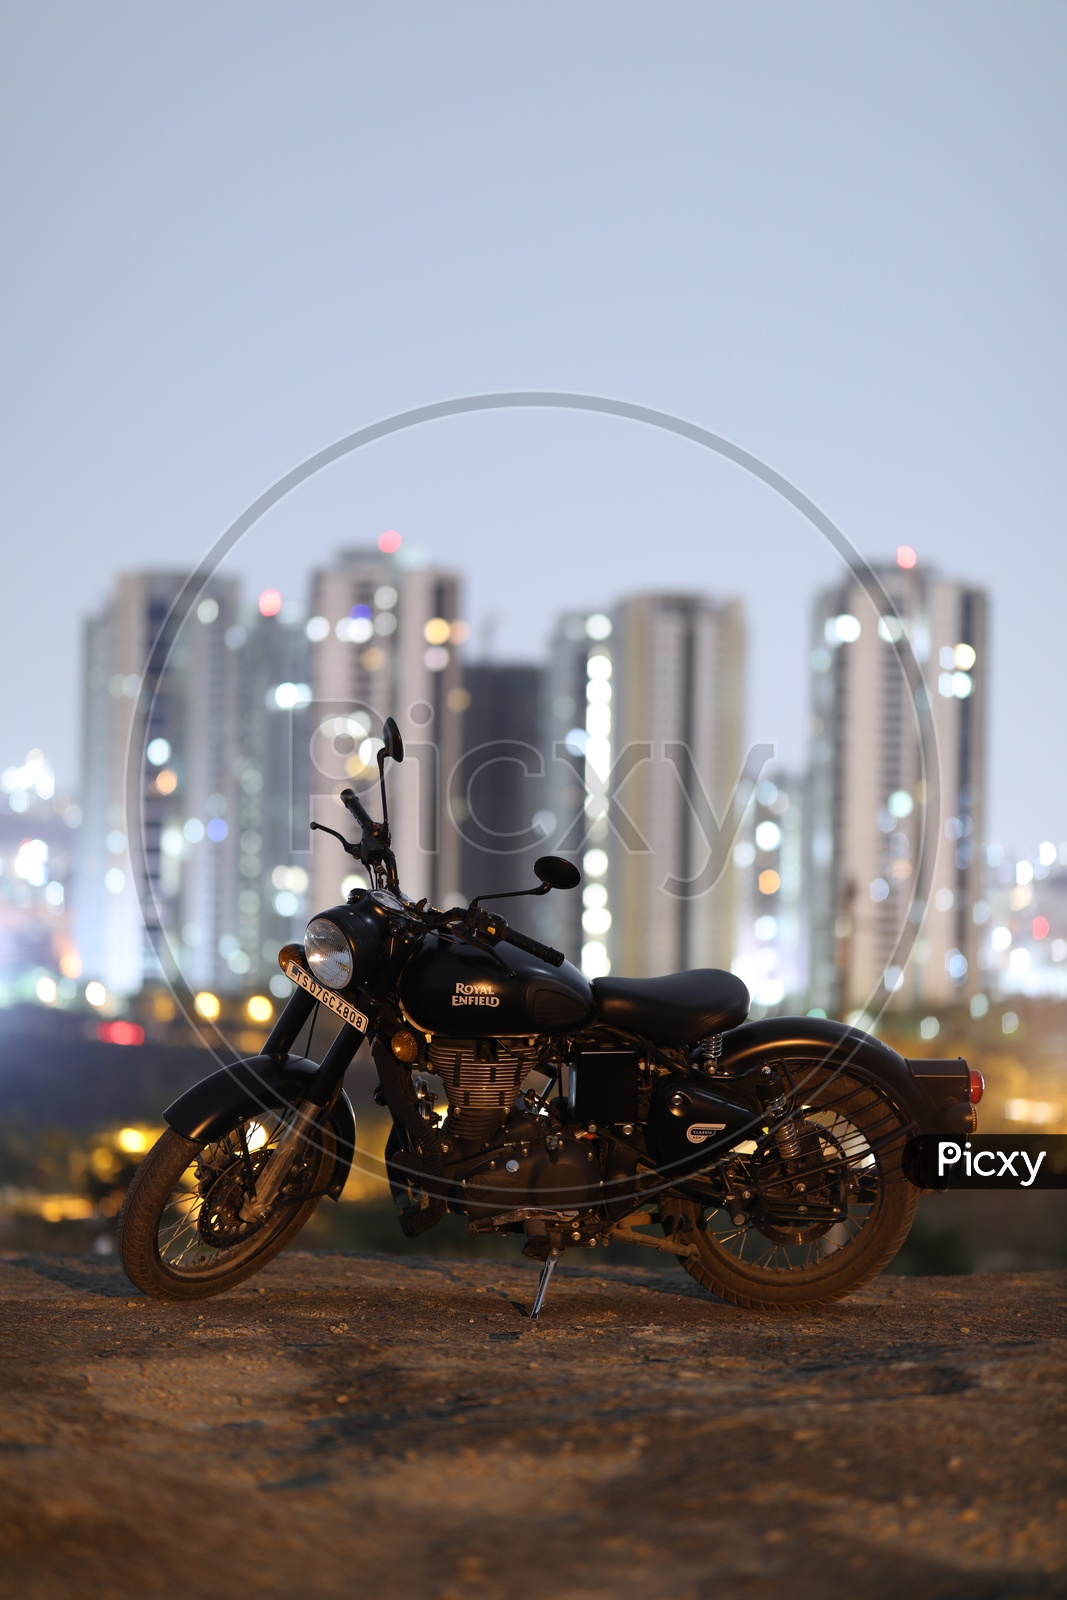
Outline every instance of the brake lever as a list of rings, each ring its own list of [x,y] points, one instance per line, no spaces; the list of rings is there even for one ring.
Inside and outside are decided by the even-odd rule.
[[[324,831],[339,841],[347,853],[357,860],[361,859],[359,847],[346,840],[338,831],[314,821],[310,821],[310,830]]]

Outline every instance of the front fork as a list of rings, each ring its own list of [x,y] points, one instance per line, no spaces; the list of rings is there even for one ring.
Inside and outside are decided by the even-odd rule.
[[[316,1129],[321,1126],[341,1087],[345,1073],[363,1041],[364,1033],[345,1022],[311,1081],[303,1101],[295,1110],[286,1128],[240,1209],[242,1219],[250,1222],[260,1219],[280,1192],[297,1157]],[[302,1028],[319,1001],[298,987],[290,997],[264,1047],[264,1054],[283,1060],[288,1056]]]

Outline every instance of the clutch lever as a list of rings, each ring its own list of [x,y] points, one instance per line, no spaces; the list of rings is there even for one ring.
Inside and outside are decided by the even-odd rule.
[[[336,830],[315,821],[310,821],[310,830],[324,831],[339,841],[347,853],[356,859],[361,859],[359,846],[353,844],[347,840]]]

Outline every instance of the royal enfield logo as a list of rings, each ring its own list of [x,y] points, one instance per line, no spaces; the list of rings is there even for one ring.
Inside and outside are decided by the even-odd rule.
[[[689,1142],[696,1144],[701,1144],[717,1133],[725,1130],[725,1123],[705,1123],[693,1123],[686,1129],[686,1137]]]
[[[368,1018],[354,1006],[340,996],[317,982],[295,961],[289,961],[285,967],[286,974],[296,985],[304,989],[344,1021],[362,1033],[367,1033]]]
[[[452,997],[453,1006],[479,1005],[493,1007],[500,1006],[500,997],[492,991],[488,984],[481,983],[467,984],[457,982]]]

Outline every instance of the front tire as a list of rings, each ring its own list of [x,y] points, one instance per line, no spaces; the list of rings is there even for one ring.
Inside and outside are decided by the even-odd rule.
[[[130,1184],[119,1221],[119,1252],[126,1275],[144,1294],[156,1298],[190,1301],[218,1295],[258,1272],[303,1228],[326,1191],[337,1147],[330,1127],[316,1127],[276,1199],[256,1224],[243,1224],[239,1215],[246,1171],[240,1136],[242,1132],[255,1169],[261,1166],[286,1125],[280,1114],[260,1113],[237,1120],[224,1138],[204,1144],[167,1129],[145,1157]]]
[[[793,1103],[808,1150],[796,1173],[808,1181],[836,1171],[844,1182],[848,1198],[846,1217],[829,1227],[805,1226],[799,1215],[781,1222],[755,1213],[739,1226],[722,1207],[671,1196],[661,1198],[659,1209],[665,1232],[695,1246],[695,1253],[679,1260],[697,1281],[727,1302],[752,1310],[809,1310],[837,1301],[872,1280],[900,1250],[915,1217],[919,1195],[901,1170],[901,1157],[911,1126],[884,1094],[846,1072],[796,1061],[787,1063],[796,1086]],[[774,1161],[771,1138],[755,1158]]]

